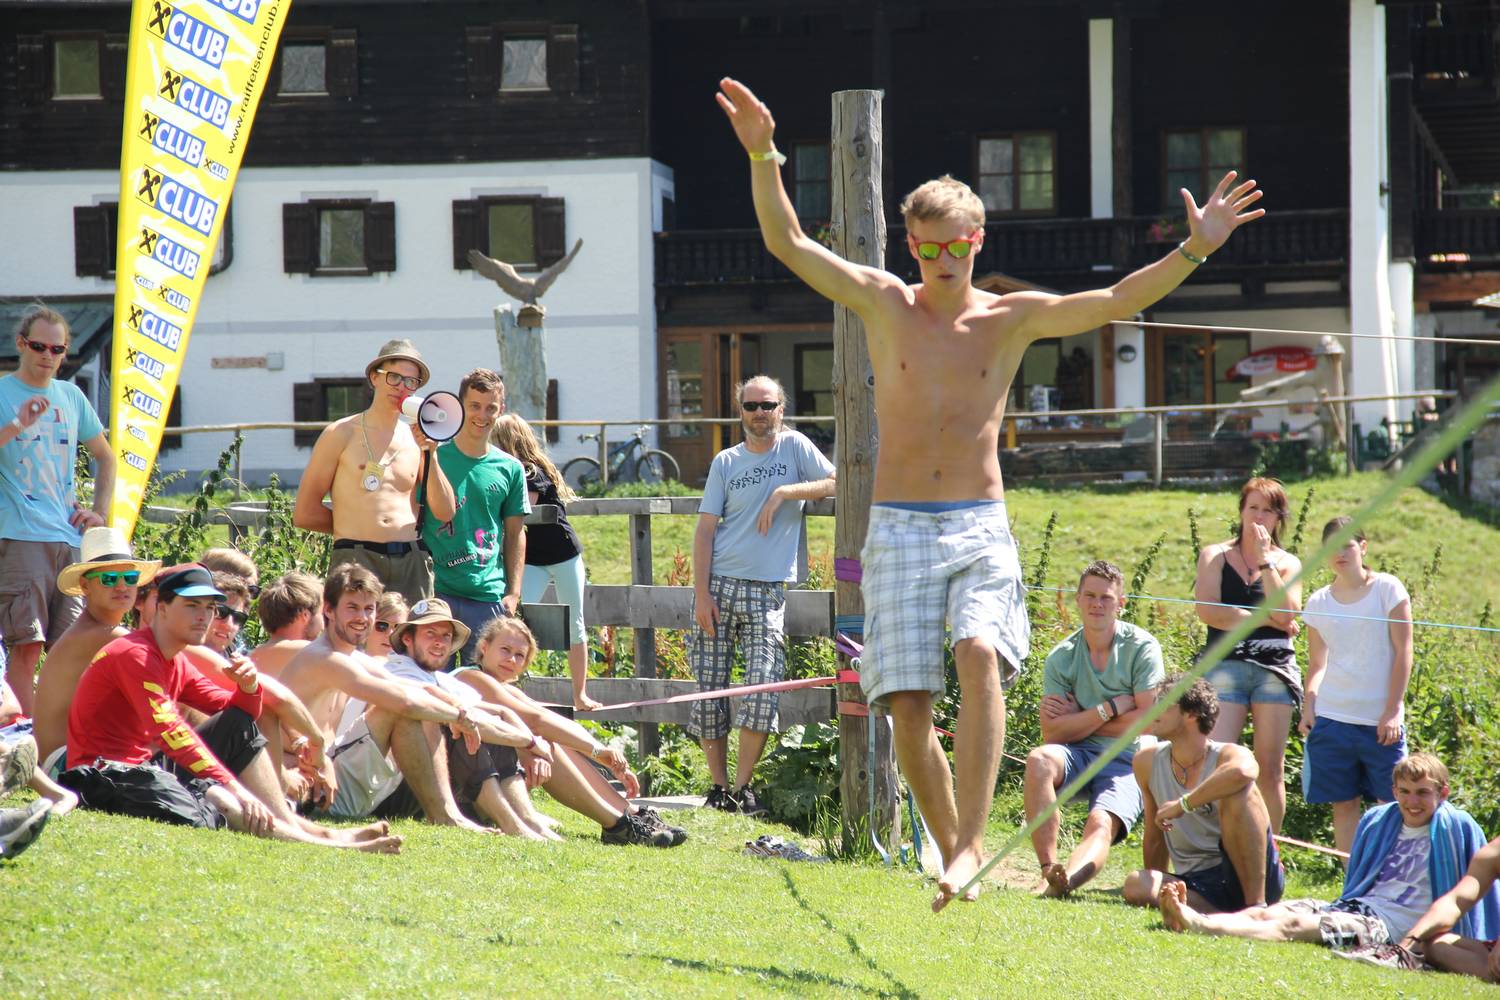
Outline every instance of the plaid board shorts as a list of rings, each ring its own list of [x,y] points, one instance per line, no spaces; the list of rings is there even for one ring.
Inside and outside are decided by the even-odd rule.
[[[872,506],[862,556],[866,643],[860,666],[862,687],[869,705],[883,712],[890,692],[929,691],[935,699],[944,694],[944,625],[948,622],[954,643],[971,637],[984,640],[996,648],[1003,686],[1013,684],[1030,649],[1030,627],[1025,608],[1020,564],[1003,501],[990,501],[954,510],[932,513],[881,505]]]
[[[689,661],[701,691],[716,690],[730,686],[731,669],[736,646],[743,651],[745,663],[744,685],[779,682],[785,678],[786,656],[784,630],[786,591],[785,582],[769,582],[711,575],[708,589],[720,612],[715,637],[695,628],[690,638]],[[767,734],[778,729],[778,692],[767,692],[740,697],[734,722],[737,727]],[[729,733],[730,713],[727,698],[693,701],[688,729],[693,736],[703,739],[722,739]]]
[[[1331,903],[1316,899],[1296,899],[1279,904],[1290,912],[1319,917],[1319,932],[1325,945],[1337,951],[1347,951],[1357,948],[1390,943],[1391,939],[1388,928],[1372,908],[1357,900],[1337,901]]]

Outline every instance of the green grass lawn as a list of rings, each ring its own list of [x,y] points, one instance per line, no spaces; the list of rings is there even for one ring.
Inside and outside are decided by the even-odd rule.
[[[1189,542],[1188,511],[1196,508],[1203,542],[1224,540],[1238,504],[1237,485],[1206,490],[1131,486],[1044,488],[1019,486],[1007,489],[1007,501],[1025,566],[1034,566],[1046,522],[1054,510],[1059,518],[1052,546],[1049,585],[1072,588],[1082,567],[1094,558],[1106,558],[1122,566],[1128,577],[1155,539],[1164,531],[1169,539],[1148,580],[1150,594],[1190,598],[1196,557]],[[1414,487],[1366,527],[1372,563],[1396,571],[1411,588],[1441,543],[1441,569],[1433,585],[1437,603],[1472,625],[1488,601],[1500,609],[1500,576],[1492,567],[1500,548],[1500,516],[1460,510]],[[1298,483],[1288,487],[1294,519],[1309,491],[1315,491],[1304,534],[1302,554],[1313,552],[1320,540],[1322,525],[1334,515],[1352,513],[1388,480],[1375,472]],[[592,581],[609,584],[630,583],[626,517],[575,517]],[[690,555],[694,516],[660,516],[652,518],[654,570],[659,583],[672,571],[675,553]],[[834,518],[809,518],[809,547],[814,559],[832,559]],[[1328,580],[1328,570],[1320,568],[1313,580],[1319,585]],[[1290,544],[1290,524],[1283,541]]]
[[[992,887],[973,905],[955,905],[938,917],[926,909],[932,891],[915,873],[859,863],[793,864],[744,856],[743,841],[785,829],[708,811],[680,813],[692,839],[676,851],[603,847],[594,828],[547,800],[543,805],[566,822],[567,844],[540,846],[406,823],[397,828],[408,840],[402,857],[368,857],[80,812],[53,823],[27,854],[0,867],[7,917],[0,935],[0,995],[30,997],[203,995],[282,996],[476,995],[557,997],[754,996],[1196,997],[1479,996],[1490,987],[1449,976],[1387,972],[1336,959],[1321,947],[1179,937],[1164,931],[1154,913],[1126,907],[1113,890],[1140,855],[1135,840],[1117,849],[1109,869],[1074,901],[1043,903],[1014,888]],[[1332,884],[1297,875],[1288,894],[1335,895]],[[995,844],[1015,827],[997,821],[990,834]],[[1032,866],[1030,851],[1015,854],[1017,865]]]

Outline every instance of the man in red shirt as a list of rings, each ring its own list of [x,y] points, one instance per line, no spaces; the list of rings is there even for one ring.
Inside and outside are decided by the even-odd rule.
[[[399,848],[399,837],[345,843],[324,839],[278,818],[236,778],[264,755],[265,740],[255,723],[262,711],[262,694],[255,668],[247,660],[235,661],[226,671],[236,686],[226,690],[203,677],[183,655],[185,648],[202,643],[223,593],[214,587],[210,571],[196,563],[166,569],[156,580],[158,606],[152,624],[106,644],[80,679],[68,716],[68,768],[59,782],[79,793],[86,807],[197,827],[218,828],[226,824],[236,830],[270,838],[391,853]],[[178,705],[193,708],[211,717],[195,731],[182,717]]]

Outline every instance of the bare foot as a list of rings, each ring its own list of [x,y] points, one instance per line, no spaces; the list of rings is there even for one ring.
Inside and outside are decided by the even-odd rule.
[[[574,704],[575,711],[596,711],[603,707],[603,703],[592,698],[585,693],[575,693]]]
[[[367,853],[392,854],[399,854],[404,839],[397,835],[392,835],[365,840],[350,842],[348,846],[356,850]]]
[[[345,831],[347,838],[352,842],[359,842],[377,840],[389,834],[389,824],[385,821],[379,821],[356,829]]]
[[[1186,896],[1186,886],[1183,882],[1166,881],[1158,893],[1158,907],[1161,911],[1163,923],[1168,929],[1179,933],[1188,929],[1187,911],[1189,911]]]
[[[53,803],[51,810],[51,814],[53,818],[64,816],[78,806],[79,798],[77,794],[67,789],[61,789],[60,793],[47,793],[42,796],[50,799]]]
[[[562,825],[560,821],[553,817],[545,813],[535,812],[534,815],[540,827],[554,831],[558,830]]]
[[[935,914],[944,908],[956,897],[959,891],[972,879],[982,865],[982,858],[978,851],[963,850],[958,852],[946,866],[944,873],[938,883],[938,894],[932,902],[932,909]],[[962,896],[963,901],[970,902],[977,900],[980,888],[977,882],[974,887]]]
[[[1043,868],[1043,878],[1047,885],[1047,890],[1043,895],[1049,898],[1061,898],[1066,896],[1070,893],[1072,888],[1065,865],[1054,863]]]

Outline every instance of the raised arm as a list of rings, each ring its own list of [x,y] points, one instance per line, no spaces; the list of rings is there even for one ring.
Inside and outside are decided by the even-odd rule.
[[[1187,189],[1180,189],[1190,230],[1188,239],[1160,260],[1130,274],[1110,288],[1059,296],[1041,292],[1021,292],[1006,296],[1005,300],[1025,309],[1020,326],[1023,336],[1030,340],[1078,334],[1137,314],[1169,294],[1229,238],[1238,226],[1264,215],[1264,210],[1251,208],[1263,196],[1252,179],[1231,187],[1237,174],[1230,170],[1201,208]]]
[[[293,524],[300,529],[328,534],[333,534],[333,514],[331,509],[324,506],[323,501],[332,488],[340,454],[345,444],[345,434],[341,425],[335,424],[324,428],[315,443],[312,455],[299,483],[293,514]]]
[[[447,723],[458,721],[461,713],[454,706],[424,690],[421,686],[392,677],[381,676],[372,671],[364,669],[344,655],[333,653],[327,659],[323,667],[331,678],[333,686],[367,703],[411,719]]]
[[[770,111],[743,83],[724,77],[716,98],[750,157],[752,188],[757,217],[768,250],[816,292],[865,316],[872,311],[881,290],[901,287],[900,280],[887,272],[850,263],[804,234],[783,185],[773,140],[775,123]]]

